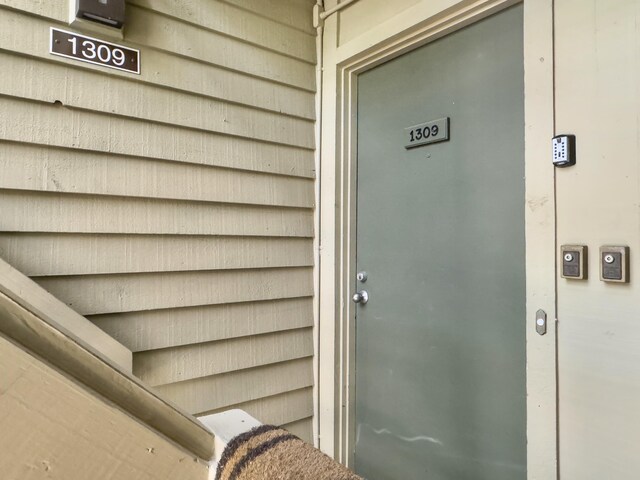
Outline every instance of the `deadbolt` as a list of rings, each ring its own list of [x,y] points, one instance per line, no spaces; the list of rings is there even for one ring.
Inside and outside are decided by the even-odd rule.
[[[366,282],[368,275],[366,271],[360,271],[362,272],[358,272],[356,276],[357,280],[362,283]]]
[[[368,293],[366,290],[361,290],[353,295],[352,300],[354,303],[361,304],[363,305],[367,303],[369,298]]]

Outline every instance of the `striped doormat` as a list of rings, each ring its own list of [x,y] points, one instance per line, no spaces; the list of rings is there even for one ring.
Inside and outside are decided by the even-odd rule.
[[[217,469],[216,480],[352,480],[362,480],[362,479],[315,448],[283,429],[270,425],[262,425],[236,437],[229,442],[222,455]]]

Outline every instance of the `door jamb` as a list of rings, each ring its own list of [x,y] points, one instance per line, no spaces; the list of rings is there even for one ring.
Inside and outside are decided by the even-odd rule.
[[[320,447],[346,465],[353,465],[353,442],[355,438],[353,390],[355,377],[355,309],[349,300],[355,281],[355,214],[357,155],[357,75],[396,57],[520,2],[520,0],[450,1],[450,6],[413,25],[371,46],[365,40],[324,51],[333,65],[325,59],[325,92],[334,84],[336,97],[322,100],[324,137],[320,181],[320,223],[321,255],[319,269],[320,280],[319,363],[322,373],[319,377],[318,419]],[[555,241],[555,174],[547,153],[549,142],[554,133],[553,0],[524,0],[526,234],[527,330],[527,462],[529,479],[558,479],[558,424],[557,417]],[[548,333],[542,337],[535,332],[535,311],[544,308],[549,319]],[[325,42],[336,41],[338,29],[335,23],[325,30]],[[333,224],[334,232],[326,232]],[[334,198],[327,198],[331,191]]]

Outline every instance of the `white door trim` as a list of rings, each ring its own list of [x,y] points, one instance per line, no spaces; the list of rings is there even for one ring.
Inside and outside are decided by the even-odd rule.
[[[338,21],[336,14],[326,22],[324,33],[322,118],[319,227],[319,295],[318,410],[319,448],[350,466],[353,460],[353,403],[350,397],[354,375],[354,308],[349,300],[355,274],[355,206],[357,75],[391,59],[515,4],[519,0],[422,0],[418,4],[348,43],[338,46]],[[527,391],[528,479],[557,479],[557,419],[555,241],[555,178],[548,152],[551,138],[554,134],[553,61],[553,0],[524,0],[525,122],[527,318]],[[535,311],[544,308],[550,321],[549,331],[544,337],[535,333]]]

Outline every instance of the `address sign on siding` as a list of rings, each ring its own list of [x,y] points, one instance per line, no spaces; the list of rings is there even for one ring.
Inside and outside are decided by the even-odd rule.
[[[50,49],[51,54],[120,70],[136,74],[140,74],[140,54],[139,50],[133,49],[101,40],[58,29],[51,28]]]

